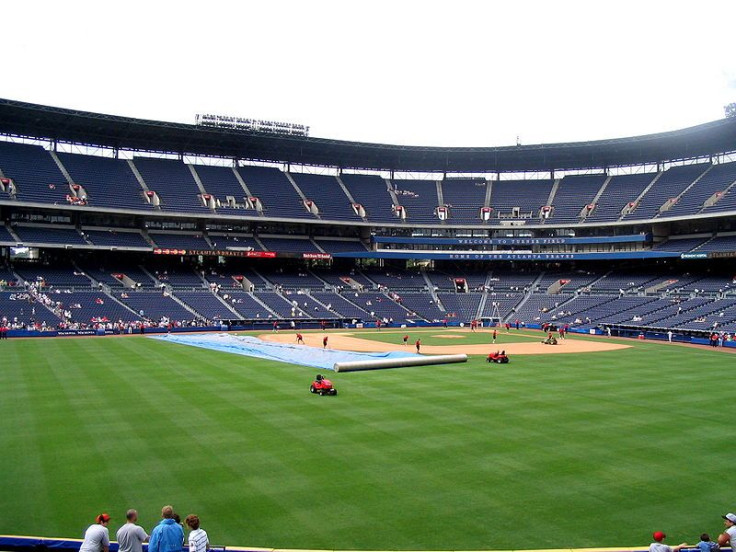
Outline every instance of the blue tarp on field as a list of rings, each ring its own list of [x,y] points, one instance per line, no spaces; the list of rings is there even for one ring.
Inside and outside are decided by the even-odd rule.
[[[193,335],[171,334],[160,336],[151,336],[150,338],[167,342],[191,346],[281,362],[332,370],[335,363],[366,360],[389,359],[422,356],[402,351],[380,353],[356,352],[316,348],[303,345],[289,344],[264,341],[252,336],[241,336],[224,333],[216,334],[199,334]]]

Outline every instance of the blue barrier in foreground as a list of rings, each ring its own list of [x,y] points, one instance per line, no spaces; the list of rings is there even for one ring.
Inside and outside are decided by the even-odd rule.
[[[43,552],[56,549],[60,552],[78,552],[82,539],[70,539],[4,535],[0,535],[0,550],[8,552]],[[549,549],[544,552],[647,552],[649,547],[610,547],[612,548],[560,549]],[[215,552],[223,552],[227,550],[237,552],[288,552],[290,551],[270,548],[264,548],[229,546],[213,546],[209,549]],[[118,552],[118,546],[117,542],[110,542],[110,552]],[[721,552],[731,552],[731,548],[721,548]],[[497,552],[525,552],[519,549],[514,551],[494,551]],[[147,552],[148,544],[143,544],[143,551]],[[313,551],[314,552],[336,552],[332,550]],[[692,548],[682,550],[698,550]]]

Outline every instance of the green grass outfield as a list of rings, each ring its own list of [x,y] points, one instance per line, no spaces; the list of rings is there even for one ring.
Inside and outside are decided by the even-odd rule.
[[[100,510],[113,514],[112,533],[129,507],[136,507],[147,530],[156,522],[161,506],[171,502],[181,514],[198,513],[213,544],[289,548],[454,550],[630,546],[646,544],[655,529],[667,531],[670,542],[696,541],[701,531],[719,532],[721,514],[735,509],[736,437],[736,356],[716,351],[636,341],[631,349],[578,355],[516,356],[508,366],[488,365],[478,356],[463,364],[331,375],[340,393],[338,397],[317,397],[307,391],[315,369],[257,360],[135,337],[8,340],[0,343],[0,534],[79,537]],[[429,337],[447,332],[436,328],[423,333],[423,344],[461,345],[464,340]],[[362,338],[398,341],[400,332],[363,331]],[[500,341],[540,339],[541,331],[513,337],[502,333]],[[488,335],[466,333],[468,342],[487,342]]]

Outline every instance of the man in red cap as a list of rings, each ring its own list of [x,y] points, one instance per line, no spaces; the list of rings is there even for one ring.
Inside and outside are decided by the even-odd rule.
[[[682,548],[686,548],[688,546],[687,543],[682,543],[674,547],[671,547],[663,543],[663,542],[666,537],[666,533],[659,531],[653,532],[653,538],[655,542],[651,543],[649,548],[649,552],[679,552]]]
[[[722,547],[729,546],[733,549],[736,544],[736,514],[732,513],[727,514],[722,516],[724,520],[724,524],[726,528],[725,532],[718,536],[718,544]]]

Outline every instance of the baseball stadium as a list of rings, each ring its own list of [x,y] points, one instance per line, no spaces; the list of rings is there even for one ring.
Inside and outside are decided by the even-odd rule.
[[[736,347],[736,118],[660,134],[589,142],[484,148],[397,147],[202,124],[174,124],[0,100],[0,281],[1,355],[2,497],[2,550],[74,549],[93,511],[123,512],[134,504],[151,526],[162,503],[183,504],[204,516],[213,546],[249,549],[393,550],[634,549],[661,523],[689,540],[733,503],[728,480],[734,457],[732,384]],[[325,379],[337,394],[315,392]],[[536,537],[519,541],[532,523]]]
[[[264,13],[254,3],[131,3],[74,9],[70,3],[9,3],[3,6],[0,127],[0,552],[146,552],[509,551],[644,552],[665,552],[726,550],[736,538],[736,505],[729,482],[734,460],[736,337],[736,103],[717,121],[692,108],[695,102],[712,105],[736,90],[728,7],[631,4],[600,7],[544,1],[513,14],[468,3],[296,3]],[[458,143],[422,141],[431,126],[461,135],[489,124],[509,133],[510,124],[521,126],[514,145],[498,146],[502,130]],[[200,110],[192,125],[178,121],[164,103],[253,110],[257,119]],[[312,134],[308,125],[270,119],[301,112],[324,126],[326,113],[355,135]],[[405,134],[371,135],[359,113]],[[557,133],[529,143],[520,138],[534,124]],[[413,111],[423,125],[415,129],[403,115]],[[626,134],[609,122],[622,114]],[[584,135],[567,128],[584,119]]]

